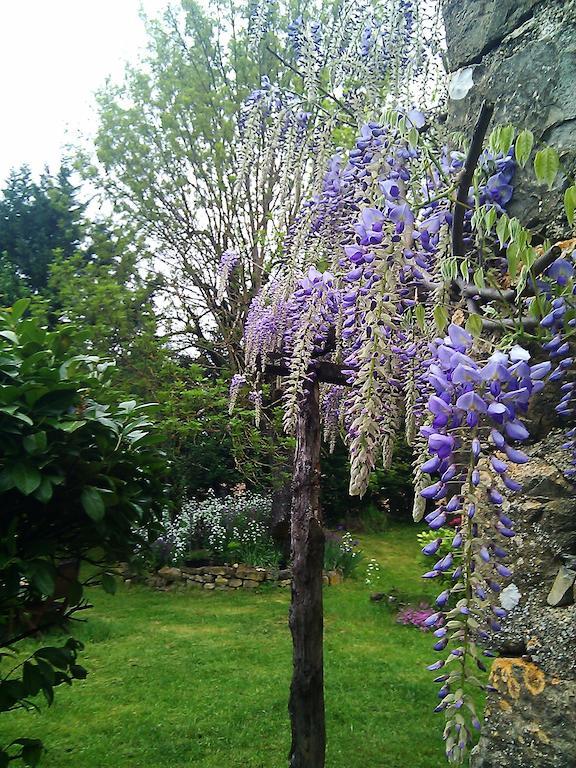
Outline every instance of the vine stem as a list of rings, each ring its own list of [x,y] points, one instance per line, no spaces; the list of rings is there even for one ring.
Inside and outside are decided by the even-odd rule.
[[[482,151],[483,143],[494,109],[494,105],[485,100],[481,106],[458,187],[453,217],[452,240],[452,255],[459,260],[463,258],[465,253],[464,238],[464,218],[469,190],[477,163]]]

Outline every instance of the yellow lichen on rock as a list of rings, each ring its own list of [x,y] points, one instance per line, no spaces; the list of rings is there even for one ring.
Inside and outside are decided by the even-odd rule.
[[[490,682],[501,694],[506,695],[515,700],[519,698],[524,687],[533,697],[539,694],[544,690],[546,683],[545,676],[541,669],[533,663],[520,658],[499,658],[493,664],[490,677]]]

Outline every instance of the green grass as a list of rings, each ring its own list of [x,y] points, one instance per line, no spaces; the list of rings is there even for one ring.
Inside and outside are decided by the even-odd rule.
[[[41,766],[47,768],[286,768],[289,743],[287,700],[291,669],[291,643],[287,625],[288,591],[157,593],[143,587],[121,588],[115,597],[96,590],[90,594],[95,606],[86,624],[74,629],[86,646],[80,661],[89,669],[88,679],[57,690],[55,704],[39,714],[15,713],[2,717],[2,742],[24,735],[43,739],[48,750]],[[327,768],[436,768],[443,764],[442,717],[430,713],[437,700],[430,673],[423,668],[434,656],[431,634],[397,624],[385,605],[369,603],[367,589],[361,577],[325,590],[325,666],[328,743]],[[384,590],[395,588],[415,602],[424,597],[427,586],[420,580],[415,527],[392,527],[386,534],[361,537],[367,559],[374,556],[382,565]]]

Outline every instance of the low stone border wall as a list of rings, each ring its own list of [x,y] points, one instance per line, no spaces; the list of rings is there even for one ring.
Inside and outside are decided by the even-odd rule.
[[[291,586],[291,573],[289,569],[280,570],[274,569],[258,568],[239,564],[230,566],[180,567],[164,566],[145,580],[148,585],[157,589],[175,589],[181,587],[195,589],[218,590],[253,589],[266,583],[285,588]],[[325,585],[340,584],[343,580],[342,574],[337,571],[324,572],[323,579]]]

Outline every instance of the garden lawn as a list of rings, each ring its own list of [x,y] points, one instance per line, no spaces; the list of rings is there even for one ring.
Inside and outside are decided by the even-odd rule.
[[[121,586],[114,597],[93,589],[89,595],[95,606],[87,623],[73,628],[86,646],[80,660],[90,672],[87,679],[56,690],[55,704],[38,714],[18,713],[2,716],[1,742],[22,736],[42,738],[48,750],[40,765],[47,768],[286,768],[290,736],[287,703],[291,669],[291,643],[287,622],[289,592],[275,588],[252,592],[153,592],[146,588]],[[365,555],[358,578],[325,590],[325,667],[328,744],[326,768],[437,768],[443,764],[442,716],[430,714],[437,701],[431,673],[424,668],[434,657],[431,634],[397,624],[387,606],[370,602],[363,576],[368,559],[374,556],[382,565],[382,585],[418,602],[430,587],[421,580],[415,527],[394,527],[385,534],[361,537]]]

